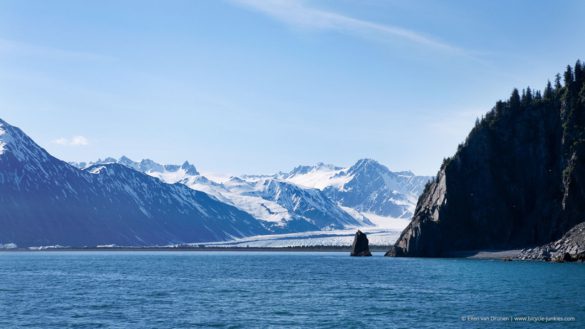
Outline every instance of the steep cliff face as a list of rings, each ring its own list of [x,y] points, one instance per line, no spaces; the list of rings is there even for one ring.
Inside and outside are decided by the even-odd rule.
[[[528,88],[521,97],[516,90],[508,101],[499,103],[475,127],[453,157],[445,160],[436,178],[427,185],[417,204],[413,219],[387,255],[394,256],[415,256],[428,257],[447,256],[452,252],[486,249],[520,248],[545,244],[557,239],[578,223],[585,221],[585,90],[583,69],[579,62],[574,71],[569,68],[565,74],[565,85],[553,88],[549,83],[542,96],[539,91],[534,94]]]

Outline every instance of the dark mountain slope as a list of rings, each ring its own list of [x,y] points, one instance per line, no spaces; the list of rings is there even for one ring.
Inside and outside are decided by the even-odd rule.
[[[192,190],[182,185],[170,185],[124,166],[116,164],[94,166],[82,171],[53,157],[35,143],[19,129],[0,120],[0,244],[14,243],[20,247],[46,245],[91,246],[102,244],[135,245],[152,245],[221,240],[236,237],[266,233],[261,224],[250,215],[210,197],[205,193]]]
[[[526,89],[521,97],[516,89],[508,101],[498,103],[475,127],[453,157],[445,160],[436,178],[426,186],[418,202],[412,221],[387,255],[432,257],[447,256],[452,252],[485,249],[520,248],[548,243],[559,238],[571,228],[585,219],[585,92],[583,67],[578,62],[574,70],[569,67],[565,73],[564,86],[557,80],[555,88],[549,82],[543,94]]]

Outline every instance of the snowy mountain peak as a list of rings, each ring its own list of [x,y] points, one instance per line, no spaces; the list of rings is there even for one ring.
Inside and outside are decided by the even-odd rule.
[[[187,161],[185,161],[181,166],[181,168],[185,170],[186,174],[196,176],[194,175],[199,175],[199,173],[194,165],[191,164]]]
[[[353,166],[348,169],[348,173],[351,174],[361,171],[375,170],[379,171],[390,172],[390,170],[386,167],[378,162],[372,159],[370,159],[364,158],[366,159],[361,159],[356,162]]]
[[[123,156],[119,158],[118,163],[125,165],[130,164],[134,164],[135,162],[128,158],[129,157]]]
[[[350,217],[364,224],[370,218],[410,218],[418,196],[428,178],[414,175],[410,172],[392,172],[387,167],[372,159],[360,159],[352,166],[345,168],[321,162],[314,165],[297,166],[291,172],[282,172],[272,175],[241,175],[219,180],[206,178],[199,173],[193,165],[186,161],[181,165],[161,165],[149,159],[137,163],[127,158],[116,161],[167,183],[180,183],[193,189],[205,192],[226,203],[233,205],[270,225],[276,225],[271,229],[287,230],[302,224],[303,229],[331,227],[339,227],[357,224]]]
[[[314,168],[311,166],[302,165],[294,168],[293,169],[293,170],[289,172],[290,177],[291,176],[299,174],[305,174],[312,170]]]
[[[197,176],[199,173],[195,166],[186,161],[181,165],[168,164],[164,165],[158,163],[150,159],[144,159],[139,162],[133,160],[126,156],[122,156],[117,161],[115,158],[109,157],[92,162],[86,163],[87,162],[71,163],[71,164],[81,169],[85,169],[94,165],[103,164],[119,164],[124,166],[141,172],[146,173],[161,179],[164,181],[174,183],[184,178],[184,176]]]
[[[148,159],[144,159],[140,161],[139,166],[140,170],[143,171],[156,171],[160,172],[164,171],[164,166],[152,160]]]
[[[17,133],[16,128],[8,124],[0,119],[0,148],[5,149],[9,144],[13,144],[15,141],[15,139],[18,139]]]
[[[374,160],[365,158],[359,160],[349,168],[342,168],[329,165],[318,164],[317,166],[299,166],[289,173],[280,175],[279,178],[291,183],[307,188],[315,188],[323,191],[330,199],[343,206],[359,211],[384,216],[407,218],[411,217],[418,196],[429,177],[417,176],[410,172],[393,172],[385,166]]]
[[[124,166],[131,168],[135,170],[139,170],[139,163],[135,162],[129,158],[125,156],[121,156],[117,161],[111,162],[109,163],[117,163]]]
[[[317,171],[335,171],[343,169],[340,167],[335,166],[331,164],[326,164],[322,162],[320,162],[315,165],[309,166],[311,165],[301,165],[296,167],[291,171],[287,173],[282,173],[283,176],[288,178],[293,177],[297,175],[302,175]]]
[[[37,163],[45,161],[50,158],[50,155],[23,132],[19,128],[15,127],[0,119],[0,156],[5,156],[9,154],[19,161],[29,161]]]

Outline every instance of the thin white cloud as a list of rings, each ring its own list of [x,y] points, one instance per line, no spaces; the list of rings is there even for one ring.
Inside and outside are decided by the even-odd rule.
[[[74,136],[70,138],[61,137],[51,141],[55,144],[66,146],[84,146],[89,145],[89,141],[86,137],[82,136],[78,135],[80,136]]]
[[[290,25],[306,28],[332,30],[349,33],[358,34],[364,36],[375,33],[388,37],[400,38],[416,44],[445,51],[464,55],[467,52],[460,48],[408,29],[396,26],[386,25],[358,19],[352,17],[329,11],[322,10],[309,7],[303,1],[291,0],[231,0],[236,3],[248,7]]]

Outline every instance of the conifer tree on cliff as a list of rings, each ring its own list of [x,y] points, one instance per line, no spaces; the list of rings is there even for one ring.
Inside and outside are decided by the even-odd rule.
[[[510,98],[510,101],[509,101],[511,109],[514,110],[518,110],[520,107],[520,96],[518,91],[515,87]]]

